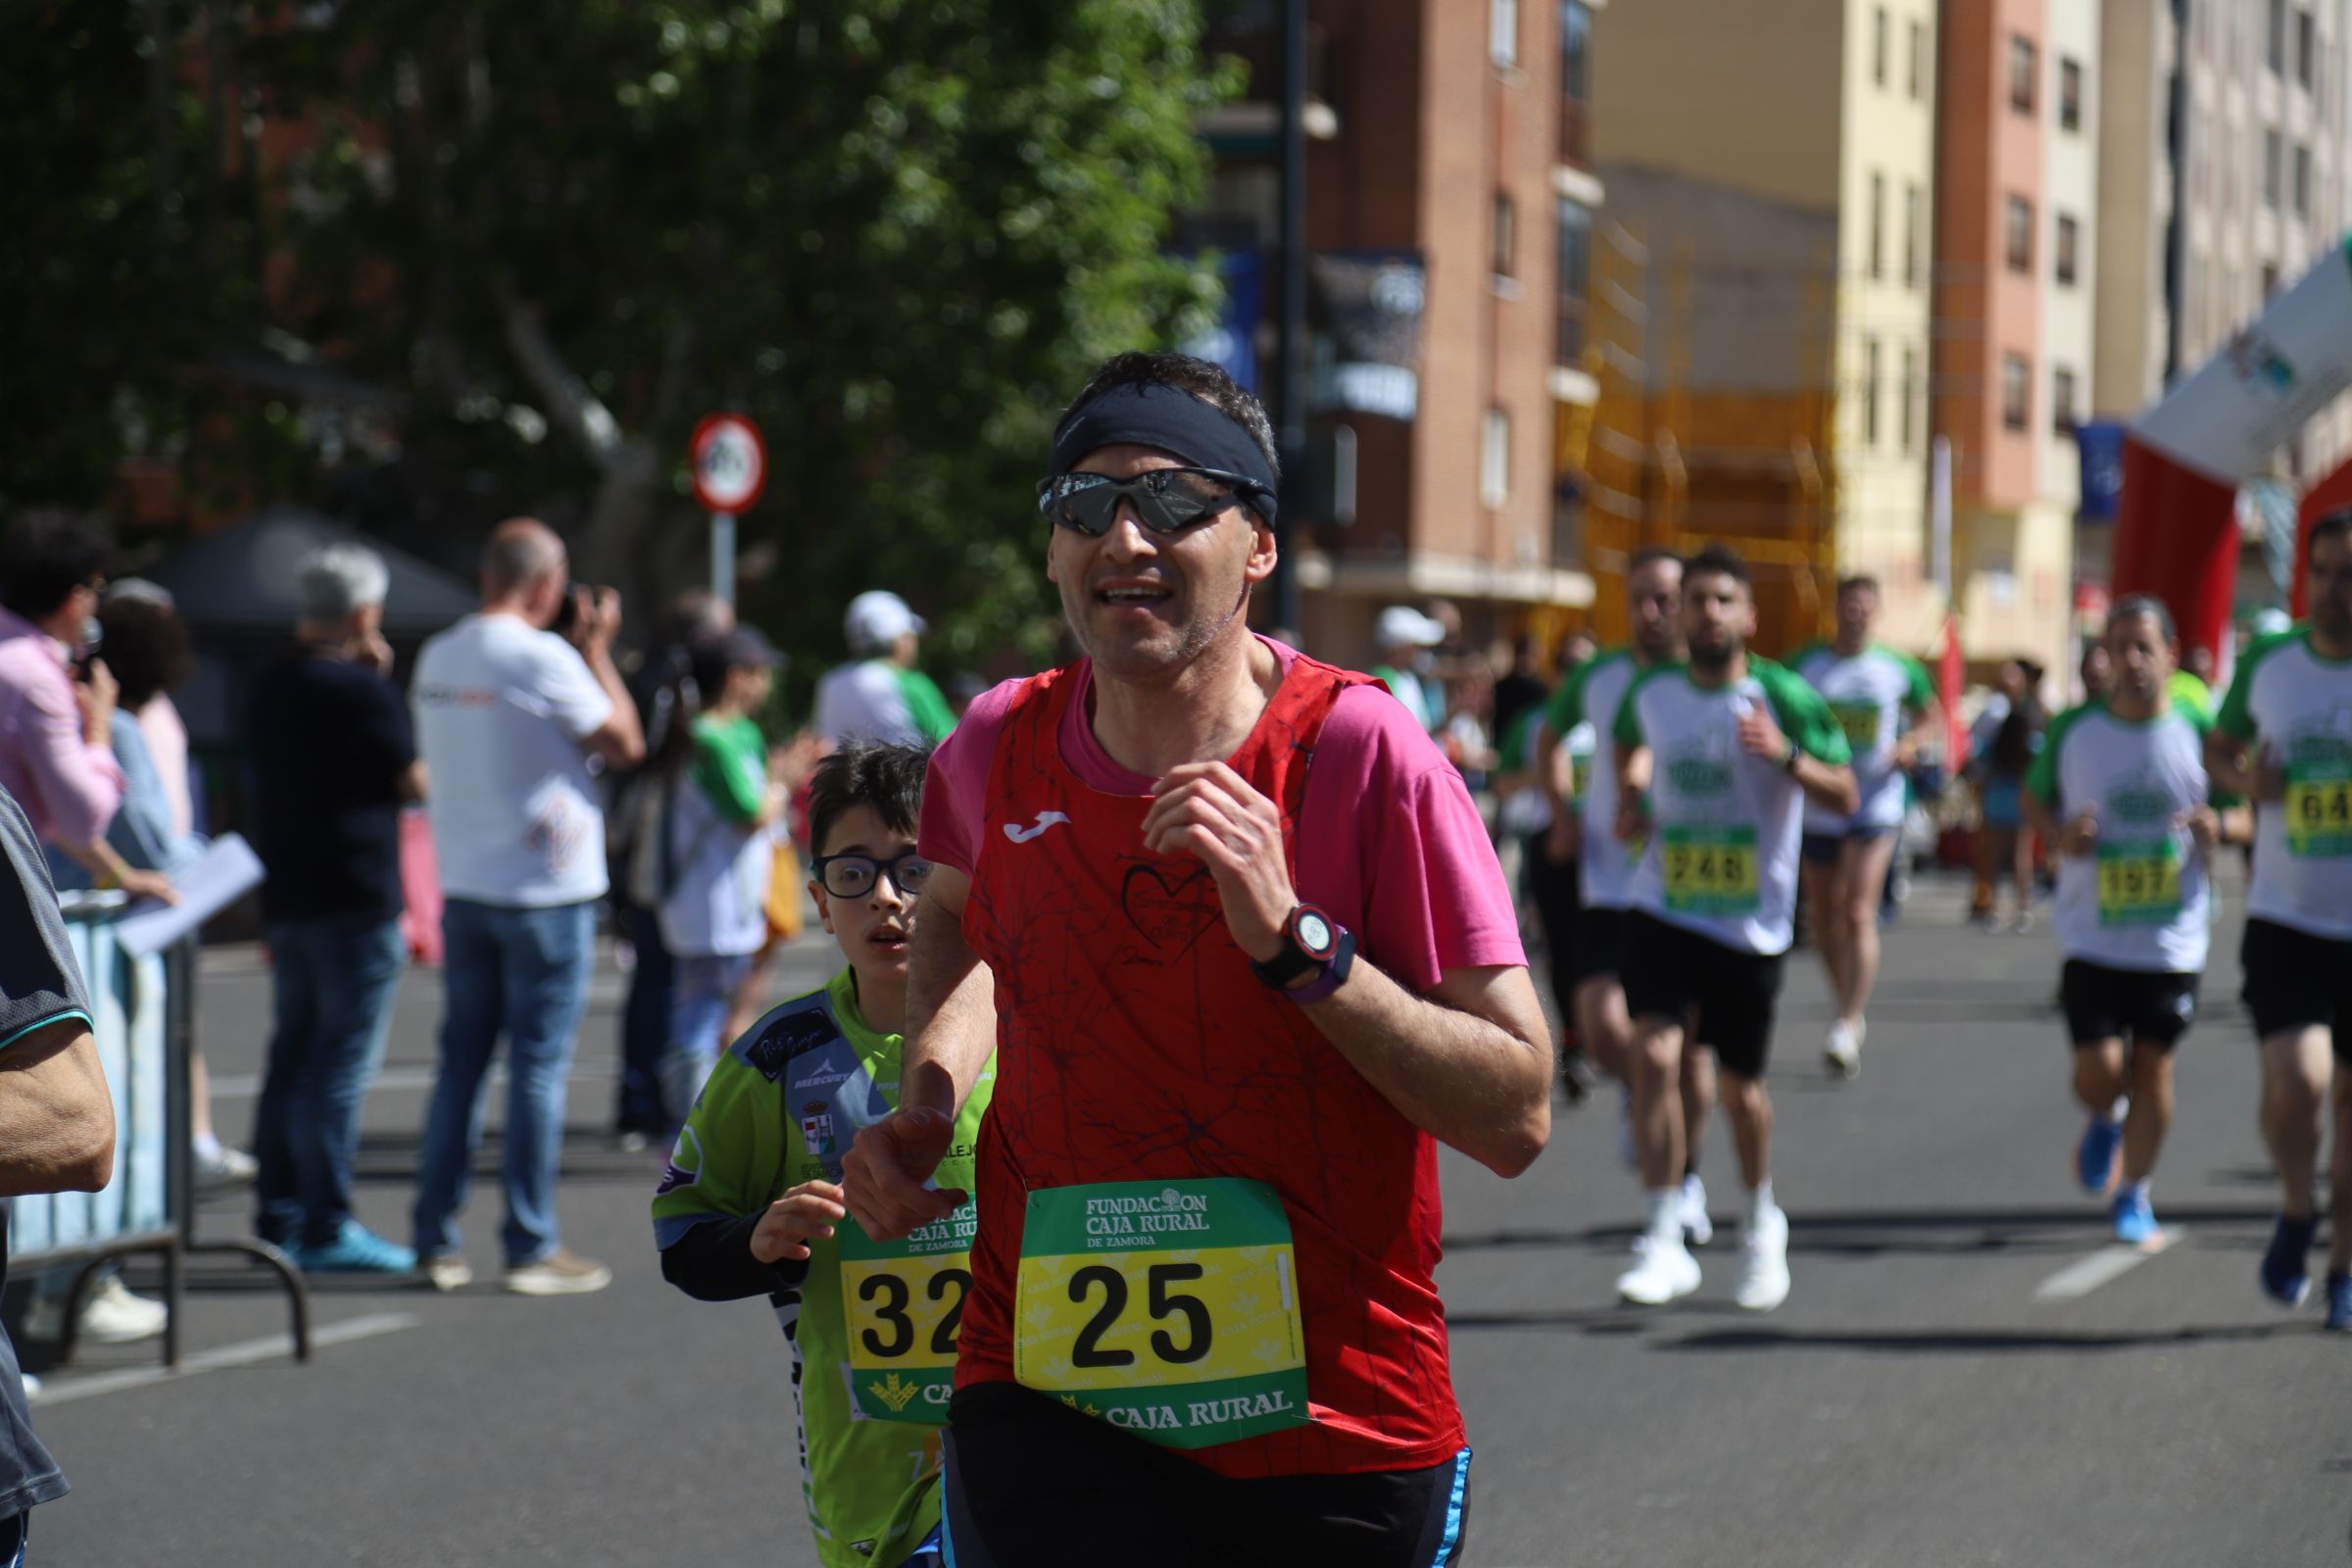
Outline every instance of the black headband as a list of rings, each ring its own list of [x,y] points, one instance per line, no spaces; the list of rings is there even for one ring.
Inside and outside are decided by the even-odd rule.
[[[1131,382],[1109,387],[1071,415],[1056,434],[1052,451],[1050,476],[1068,475],[1087,455],[1111,444],[1135,444],[1165,450],[1194,466],[1239,475],[1262,487],[1246,499],[1270,526],[1276,514],[1276,482],[1273,467],[1258,444],[1240,423],[1210,404],[1181,388],[1162,383]]]

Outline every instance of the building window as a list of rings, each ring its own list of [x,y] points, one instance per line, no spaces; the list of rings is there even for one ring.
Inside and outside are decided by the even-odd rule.
[[[2031,272],[2033,269],[2034,213],[2031,203],[2023,197],[2010,195],[2006,202],[2005,242],[2006,265],[2012,271]]]
[[[2010,41],[2009,58],[2009,98],[2013,110],[2030,115],[2034,112],[2036,100],[2037,54],[2034,45],[2024,36],[2013,34]]]
[[[1908,95],[1913,102],[1922,101],[1925,91],[1927,33],[1923,24],[1915,20],[1909,25],[1908,82]]]
[[[1554,364],[1573,367],[1583,360],[1591,282],[1592,213],[1585,206],[1567,197],[1557,199],[1557,322]]]
[[[2266,65],[2273,74],[2283,74],[2285,67],[2284,54],[2286,43],[2286,21],[2285,0],[2267,0]]]
[[[2282,178],[2283,145],[2279,131],[2273,129],[2265,132],[2264,152],[2263,199],[2266,206],[2276,210],[2280,204]]]
[[[1589,98],[1589,76],[1591,46],[1592,11],[1586,0],[1563,0],[1561,8],[1561,90],[1564,95],[1581,101]]]
[[[2061,214],[2056,220],[2055,281],[2063,285],[2074,285],[2078,278],[2079,224],[2075,219]]]
[[[2261,270],[2261,303],[2266,304],[2275,296],[2278,288],[2279,270],[2276,264],[2264,264]]]
[[[1904,220],[1904,248],[1903,276],[1907,282],[1916,285],[1920,280],[1919,258],[1922,195],[1920,188],[1915,183],[1906,186]]]
[[[1516,67],[1518,52],[1519,12],[1518,0],[1490,0],[1490,47],[1492,61],[1495,67],[1507,70]]]
[[[2311,209],[2310,197],[2311,191],[2312,154],[2309,146],[2299,145],[2294,149],[2293,166],[2293,201],[2294,211],[2298,218],[2309,218]]]
[[[2313,89],[2317,54],[2314,14],[2309,8],[2298,10],[2296,21],[2296,74],[2299,83],[2307,90]]]
[[[2014,354],[2004,354],[2002,365],[2001,406],[2003,426],[2011,431],[2022,431],[2028,428],[2030,420],[2030,400],[2031,367],[2024,357]]]
[[[1891,23],[1886,9],[1883,6],[1876,9],[1873,16],[1872,54],[1872,78],[1875,85],[1885,88],[1888,83],[1888,77]]]
[[[2076,379],[2073,370],[2065,368],[2055,368],[2053,372],[2052,395],[2053,432],[2063,436],[2072,435],[2076,429]]]
[[[1868,275],[1875,280],[1883,276],[1885,201],[1885,183],[1883,175],[1874,172],[1870,176],[1869,184],[1867,256]]]
[[[2059,123],[2063,130],[2072,133],[2080,133],[2082,126],[2082,73],[2079,63],[2070,59],[2061,61],[2059,69],[2060,101],[2059,106]]]
[[[1507,280],[1515,274],[1515,206],[1508,193],[1497,193],[1493,200],[1491,220],[1491,269],[1495,278]]]
[[[1510,456],[1510,418],[1507,411],[1492,407],[1484,416],[1481,462],[1481,501],[1488,509],[1499,509],[1507,503],[1509,491]]]
[[[1916,379],[1916,350],[1907,344],[1902,353],[1902,372],[1898,390],[1899,407],[1898,417],[1899,444],[1901,452],[1908,454],[1913,451],[1915,438],[1915,402],[1913,389]]]
[[[1880,344],[1876,338],[1866,337],[1864,341],[1863,378],[1861,391],[1862,407],[1863,441],[1866,448],[1876,449],[1880,433],[1879,408],[1880,404]]]

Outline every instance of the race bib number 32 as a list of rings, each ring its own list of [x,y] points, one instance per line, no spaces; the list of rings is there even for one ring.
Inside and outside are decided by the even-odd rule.
[[[1029,1194],[1016,1289],[1014,1365],[1017,1382],[1154,1443],[1187,1449],[1224,1443],[1308,1422],[1303,1336],[1290,1225],[1277,1194],[1263,1183],[1224,1178],[1089,1185]]]
[[[845,1218],[837,1228],[844,1319],[847,1326],[852,1396],[858,1414],[866,1418],[937,1426],[945,1422],[953,1382],[961,1313],[970,1284],[969,1251],[976,1234],[975,1206],[969,1204],[900,1241],[878,1243],[868,1238],[854,1218]]]
[[[1666,906],[1673,911],[1718,915],[1753,914],[1760,903],[1755,830],[1751,827],[1669,826],[1659,833]]]

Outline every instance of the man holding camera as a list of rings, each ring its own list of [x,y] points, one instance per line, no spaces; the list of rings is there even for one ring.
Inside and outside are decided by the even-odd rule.
[[[445,1004],[440,1070],[427,1114],[414,1215],[418,1265],[435,1289],[454,1290],[471,1281],[456,1226],[481,1126],[478,1102],[500,1034],[508,1036],[512,1054],[504,1154],[506,1289],[530,1296],[601,1291],[611,1271],[561,1247],[555,1200],[569,1064],[593,964],[596,905],[608,891],[603,814],[590,759],[625,767],[645,755],[641,725],[611,654],[622,613],[616,592],[569,585],[565,546],[542,521],[517,517],[495,528],[481,558],[482,610],[426,642],[417,660],[412,696],[418,748],[432,779],[428,809],[444,891]],[[549,630],[569,604],[564,634]]]

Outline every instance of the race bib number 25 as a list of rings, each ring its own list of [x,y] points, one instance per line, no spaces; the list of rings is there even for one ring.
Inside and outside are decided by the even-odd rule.
[[[1187,1449],[1224,1443],[1308,1422],[1303,1336],[1290,1226],[1278,1196],[1264,1183],[1225,1178],[1118,1183],[1036,1191],[1029,1195],[1016,1289],[1014,1365],[1017,1382],[1154,1443]]]
[[[872,1242],[852,1217],[839,1224],[840,1269],[853,1398],[858,1413],[866,1418],[936,1426],[944,1423],[953,1384],[961,1315],[971,1281],[969,1253],[976,1232],[975,1208],[970,1204],[898,1242]]]

